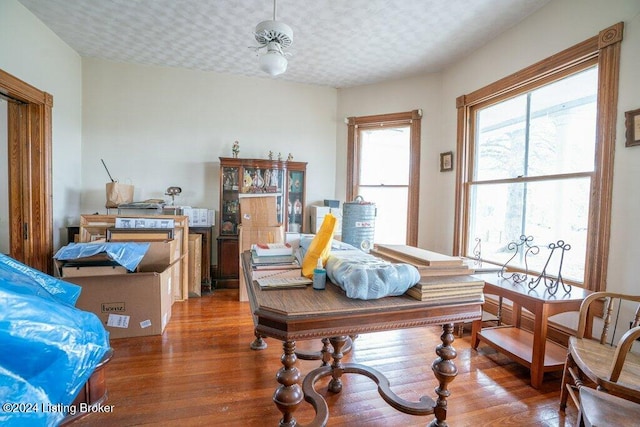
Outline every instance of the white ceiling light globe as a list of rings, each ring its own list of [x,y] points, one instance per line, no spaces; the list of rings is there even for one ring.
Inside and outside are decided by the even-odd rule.
[[[275,76],[283,73],[286,71],[288,63],[287,59],[281,54],[275,51],[270,51],[263,55],[259,59],[259,65],[261,70],[267,73],[272,76]]]

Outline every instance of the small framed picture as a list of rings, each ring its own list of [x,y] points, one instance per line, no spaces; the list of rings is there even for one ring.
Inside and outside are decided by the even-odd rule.
[[[625,112],[626,141],[626,147],[640,145],[640,108],[635,110]]]
[[[448,152],[444,152],[440,154],[440,170],[441,172],[448,171],[452,171],[453,169],[453,153],[454,152],[450,151]]]

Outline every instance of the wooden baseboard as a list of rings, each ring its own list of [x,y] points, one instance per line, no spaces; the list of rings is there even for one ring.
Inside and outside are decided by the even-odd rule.
[[[216,279],[215,282],[215,289],[239,289],[239,280],[237,279]]]

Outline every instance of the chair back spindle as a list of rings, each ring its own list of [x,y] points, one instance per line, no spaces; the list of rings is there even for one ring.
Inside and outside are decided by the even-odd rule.
[[[632,328],[637,327],[640,323],[640,304],[639,304],[636,309],[635,316],[632,325],[629,327]]]
[[[609,330],[609,327],[611,323],[611,317],[613,309],[614,301],[612,297],[607,297],[604,299],[603,320],[603,327],[602,332],[600,338],[600,344],[604,344],[606,343]]]

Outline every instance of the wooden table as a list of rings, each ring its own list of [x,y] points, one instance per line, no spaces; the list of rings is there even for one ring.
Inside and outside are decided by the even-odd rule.
[[[566,294],[561,286],[554,295],[550,295],[542,282],[531,291],[526,283],[517,284],[512,281],[500,278],[496,272],[474,275],[485,282],[484,293],[508,299],[513,302],[513,326],[501,326],[482,329],[482,323],[479,319],[472,323],[472,347],[477,350],[480,340],[530,369],[531,373],[531,386],[537,389],[541,386],[544,373],[562,370],[566,359],[567,350],[557,343],[547,340],[548,318],[556,314],[572,311],[579,311],[582,300],[591,292],[582,288],[572,287],[571,292]],[[523,307],[535,315],[533,332],[521,330],[521,311]]]
[[[304,399],[314,407],[316,414],[310,426],[326,426],[329,416],[328,407],[323,397],[314,390],[314,383],[321,378],[331,375],[328,390],[336,394],[342,390],[342,373],[355,373],[365,375],[377,383],[379,393],[386,402],[401,412],[417,415],[436,414],[431,426],[446,426],[447,399],[449,395],[448,385],[458,373],[453,360],[457,355],[453,346],[453,322],[481,320],[483,300],[445,305],[436,305],[416,300],[406,295],[375,300],[360,300],[347,298],[342,290],[329,281],[325,291],[313,290],[311,286],[299,289],[261,291],[257,282],[251,280],[250,253],[246,252],[241,256],[248,286],[248,297],[254,316],[256,334],[274,338],[283,341],[282,367],[276,377],[279,384],[272,399],[283,415],[279,425],[283,427],[297,425],[293,413]],[[393,392],[387,379],[382,373],[360,364],[341,362],[344,345],[350,335],[415,327],[422,327],[428,325],[443,325],[442,343],[436,347],[437,357],[431,366],[440,386],[436,389],[437,401],[425,396],[417,402],[406,401]],[[331,365],[317,368],[308,373],[300,386],[301,374],[296,365],[296,340],[320,339],[328,336],[333,348]]]

